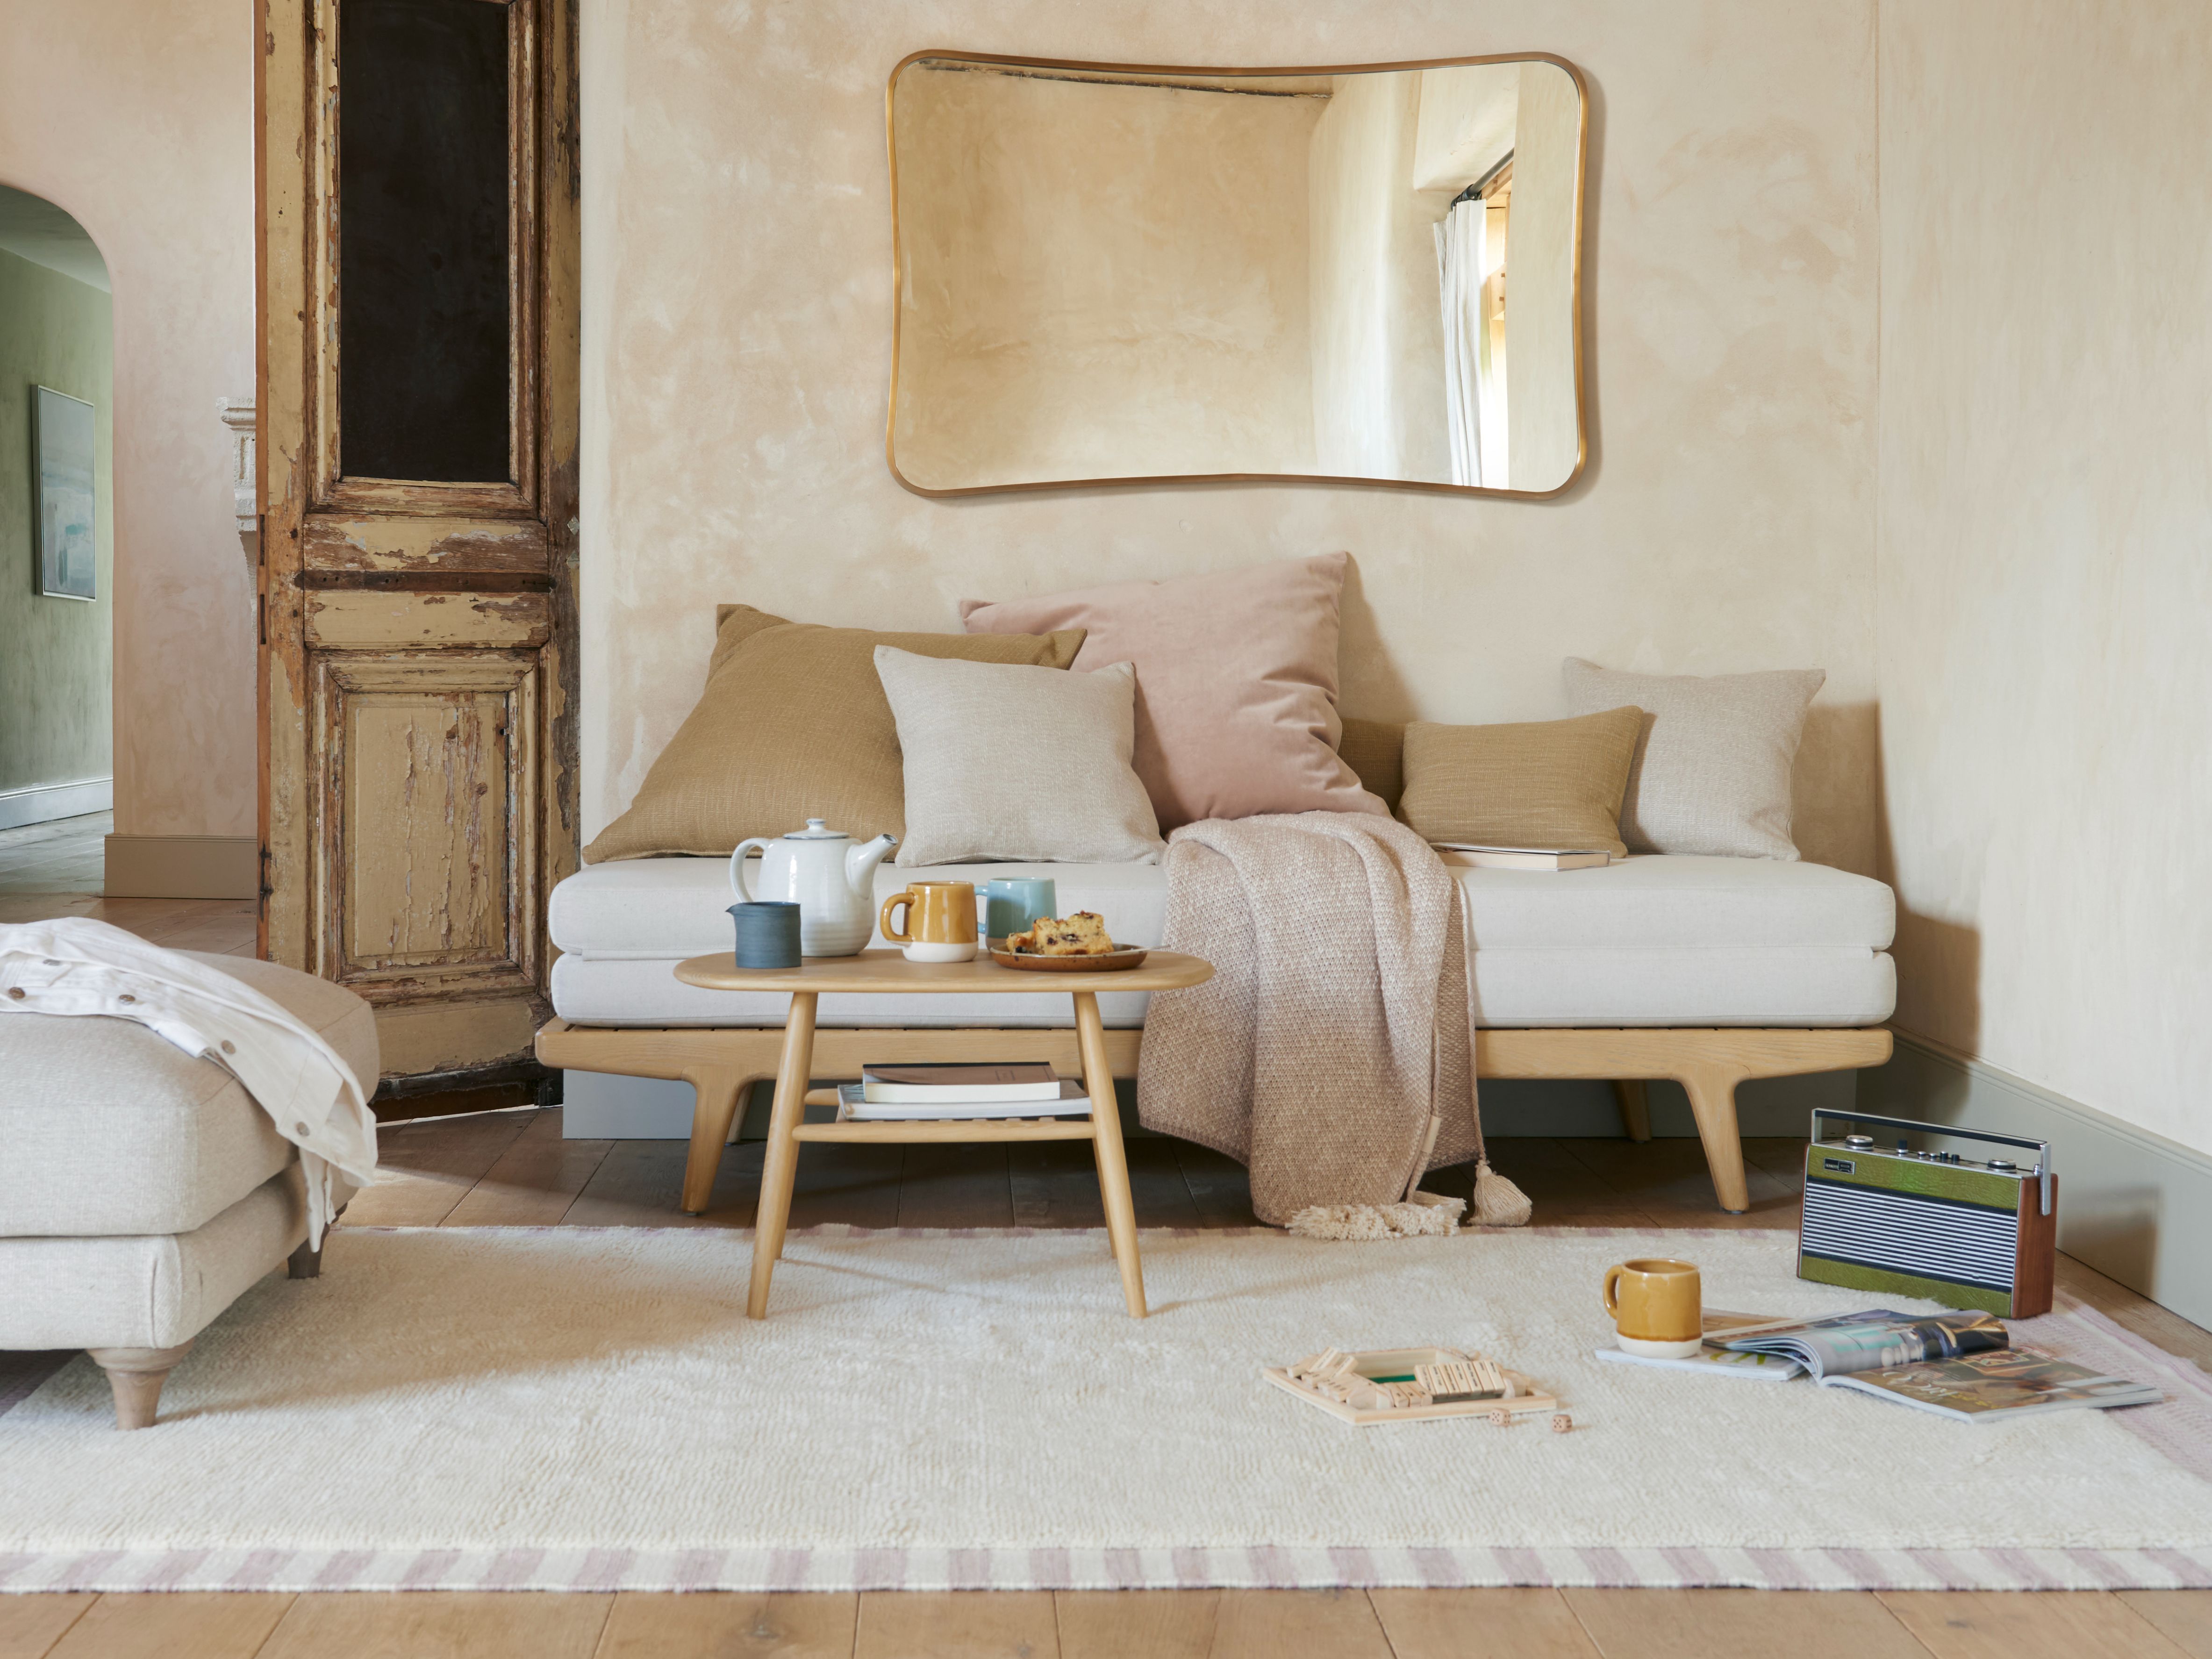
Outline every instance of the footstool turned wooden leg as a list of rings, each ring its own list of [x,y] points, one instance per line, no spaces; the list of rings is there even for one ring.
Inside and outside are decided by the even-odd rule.
[[[137,1430],[155,1424],[159,1398],[168,1373],[193,1346],[190,1340],[180,1345],[161,1348],[126,1347],[88,1349],[88,1356],[106,1371],[112,1389],[118,1430]]]
[[[307,1279],[319,1277],[322,1253],[320,1249],[304,1243],[288,1256],[287,1265],[288,1277],[293,1279]]]

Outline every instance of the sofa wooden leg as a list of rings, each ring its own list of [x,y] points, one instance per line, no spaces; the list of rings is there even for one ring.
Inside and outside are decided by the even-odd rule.
[[[1612,1082],[1626,1132],[1632,1142],[1648,1142],[1651,1138],[1645,1080],[1615,1079]]]
[[[1677,1075],[1689,1099],[1721,1209],[1735,1214],[1748,1210],[1748,1194],[1735,1096],[1735,1086],[1743,1075],[1733,1067],[1714,1066],[1686,1069]]]
[[[683,1180],[680,1209],[693,1214],[702,1214],[709,1206],[720,1159],[742,1099],[754,1079],[751,1074],[732,1070],[704,1069],[686,1074],[696,1092],[694,1121]]]
[[[88,1356],[105,1370],[110,1382],[118,1430],[135,1430],[151,1425],[155,1421],[159,1398],[167,1375],[193,1346],[190,1339],[183,1344],[164,1348],[124,1347],[88,1349]]]

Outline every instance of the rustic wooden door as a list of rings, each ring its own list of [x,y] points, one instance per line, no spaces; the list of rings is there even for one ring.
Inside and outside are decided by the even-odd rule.
[[[529,1078],[532,1032],[548,1012],[545,898],[576,861],[574,741],[578,210],[573,0],[261,0],[257,68],[260,459],[261,949],[264,956],[344,983],[376,1005],[386,1087],[415,1088]]]

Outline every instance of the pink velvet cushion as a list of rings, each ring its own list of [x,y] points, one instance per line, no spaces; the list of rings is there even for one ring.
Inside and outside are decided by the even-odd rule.
[[[1349,556],[1336,553],[1164,581],[1134,581],[1026,599],[962,602],[961,613],[969,633],[1036,633],[1069,627],[1090,630],[1072,670],[1080,673],[1123,661],[1133,665],[1138,683],[1133,766],[1152,799],[1162,832],[1200,819],[1316,810],[1388,813],[1336,752],[1342,726],[1336,705],[1340,600]]]

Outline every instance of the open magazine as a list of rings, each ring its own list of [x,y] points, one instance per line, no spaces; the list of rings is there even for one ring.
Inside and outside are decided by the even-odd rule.
[[[2156,1402],[2163,1397],[2156,1387],[2103,1375],[2031,1349],[2012,1350],[2004,1324],[1985,1311],[1911,1316],[1879,1309],[1816,1320],[1740,1329],[1735,1334],[1709,1335],[1708,1344],[1732,1352],[1775,1355],[1795,1361],[1825,1385],[1847,1387],[1961,1420],[1985,1420],[2012,1411],[2110,1407]]]

